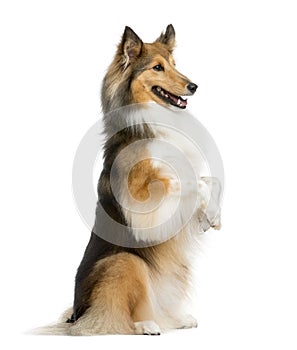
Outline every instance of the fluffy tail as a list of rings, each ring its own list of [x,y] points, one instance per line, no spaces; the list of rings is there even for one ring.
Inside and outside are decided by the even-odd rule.
[[[61,315],[57,323],[48,325],[46,326],[36,328],[28,331],[26,334],[37,335],[70,335],[69,333],[69,329],[71,325],[71,323],[66,323],[66,320],[71,317],[73,310],[72,308],[69,308]]]
[[[63,323],[59,323],[33,329],[27,332],[27,334],[36,335],[69,335],[69,332],[70,324],[65,322]]]

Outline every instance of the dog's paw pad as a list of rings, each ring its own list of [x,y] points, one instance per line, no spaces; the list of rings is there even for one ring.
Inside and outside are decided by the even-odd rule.
[[[136,322],[134,323],[135,327],[135,333],[141,335],[160,335],[161,333],[160,327],[153,321],[144,321],[140,322]]]

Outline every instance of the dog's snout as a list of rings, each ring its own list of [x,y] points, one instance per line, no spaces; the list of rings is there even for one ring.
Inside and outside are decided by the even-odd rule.
[[[197,85],[193,83],[189,83],[187,86],[188,91],[192,94],[194,94],[196,91],[198,87]]]

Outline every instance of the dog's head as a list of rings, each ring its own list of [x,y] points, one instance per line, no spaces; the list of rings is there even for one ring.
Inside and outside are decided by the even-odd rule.
[[[175,66],[175,62],[172,54],[175,46],[175,31],[172,25],[168,25],[166,31],[159,36],[153,43],[144,43],[134,31],[130,28],[126,27],[120,43],[114,60],[104,80],[103,93],[102,97],[113,97],[119,101],[119,93],[122,97],[122,104],[143,103],[153,101],[164,106],[168,106],[172,105],[181,109],[185,109],[187,105],[187,100],[180,96],[186,96],[193,95],[197,89],[197,85],[178,71]],[[129,99],[123,97],[127,93],[129,93]]]

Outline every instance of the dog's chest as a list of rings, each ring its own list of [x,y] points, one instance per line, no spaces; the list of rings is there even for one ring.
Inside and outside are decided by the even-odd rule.
[[[208,175],[210,171],[206,159],[198,145],[190,137],[179,130],[174,128],[161,126],[154,126],[153,129],[155,137],[148,146],[150,154],[152,158],[170,165],[177,164],[181,164],[177,169],[173,169],[178,173],[183,167],[189,167],[194,171],[195,175],[199,177]]]

